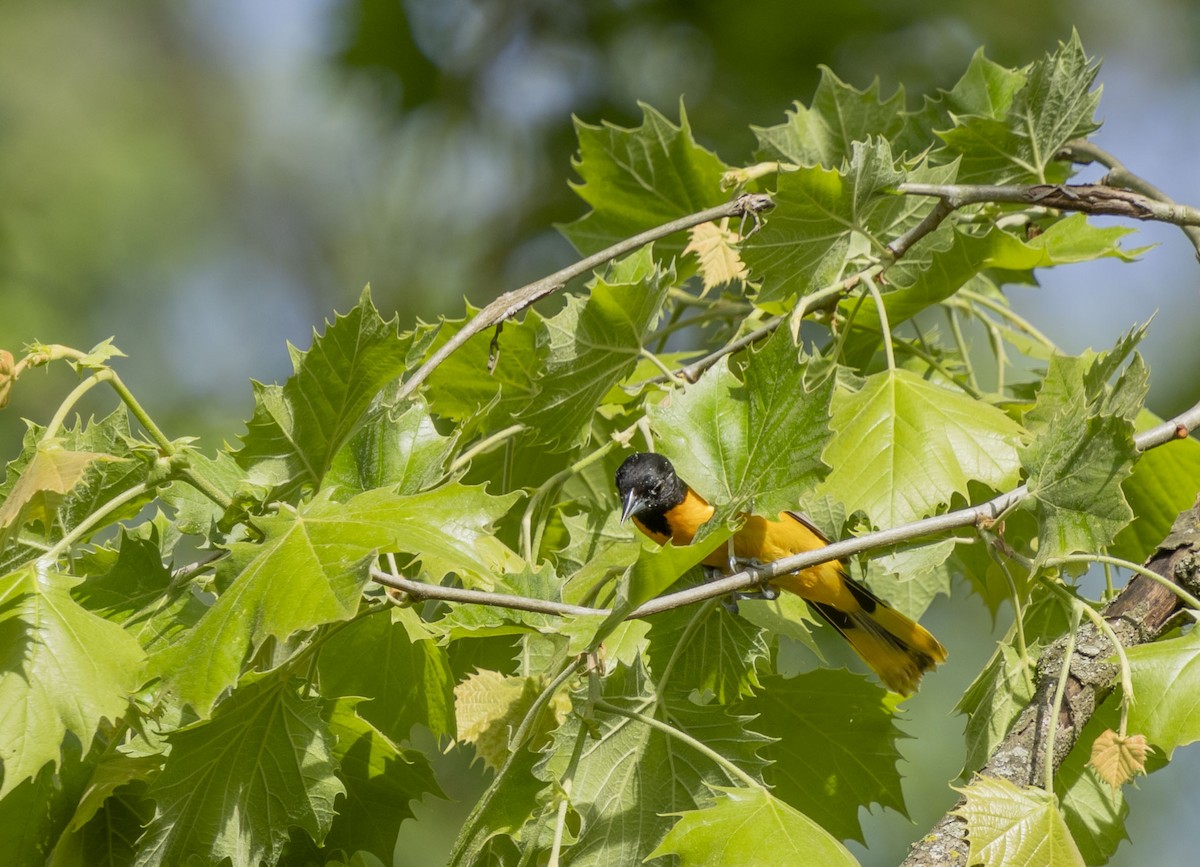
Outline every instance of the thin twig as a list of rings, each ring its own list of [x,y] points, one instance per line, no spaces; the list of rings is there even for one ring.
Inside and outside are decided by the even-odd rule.
[[[726,577],[652,599],[630,612],[625,619],[637,619],[763,584],[773,579],[826,562],[845,559],[854,555],[965,527],[989,525],[1028,496],[1027,487],[1023,485],[981,504],[832,543],[824,547],[743,570]],[[404,591],[418,599],[442,599],[551,614],[573,615],[610,614],[612,609],[591,608],[517,596],[474,591],[395,578],[373,569],[370,574],[373,580]],[[1200,402],[1176,417],[1136,436],[1134,442],[1138,451],[1145,451],[1176,439],[1186,438],[1189,432],[1200,426]]]
[[[624,240],[541,279],[502,295],[479,312],[442,346],[405,381],[398,391],[397,399],[402,400],[410,396],[439,365],[472,337],[510,318],[540,300],[563,289],[569,281],[613,260],[655,241],[700,224],[727,217],[758,214],[773,207],[773,200],[767,194],[743,194],[727,203],[668,222]]]

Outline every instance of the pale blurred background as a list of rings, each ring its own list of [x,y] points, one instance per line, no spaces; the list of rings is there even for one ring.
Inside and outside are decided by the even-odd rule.
[[[682,95],[698,139],[731,163],[747,160],[755,143],[747,125],[779,123],[793,100],[810,98],[821,62],[858,87],[880,77],[885,95],[904,82],[910,98],[954,83],[979,44],[999,63],[1018,66],[1035,59],[1078,27],[1086,50],[1103,60],[1100,144],[1183,202],[1199,206],[1200,5],[1185,0],[1020,2],[852,0],[828,3],[607,0],[573,3],[448,0],[189,0],[85,4],[0,0],[0,347],[15,351],[32,339],[87,348],[110,335],[131,358],[118,369],[170,436],[202,435],[209,450],[236,438],[252,408],[248,379],[282,380],[289,372],[286,340],[305,348],[324,318],[351,306],[367,282],[381,311],[398,311],[401,323],[462,312],[464,297],[477,304],[566,263],[573,253],[551,227],[583,212],[567,185],[574,142],[570,118],[636,124],[640,99],[675,118]],[[1161,310],[1143,347],[1152,367],[1151,407],[1166,416],[1195,401],[1200,360],[1200,266],[1179,232],[1149,225],[1132,242],[1161,244],[1134,267],[1107,262],[1043,275],[1043,288],[1014,290],[1017,307],[1069,350],[1107,347],[1123,330]],[[928,621],[955,654],[909,711],[914,729],[944,724],[946,738],[900,744],[909,760],[911,824],[896,814],[866,820],[869,850],[855,849],[866,865],[891,865],[949,803],[943,783],[958,772],[960,720],[949,709],[987,656],[976,637],[993,626],[981,603],[964,595],[935,604]],[[1131,795],[1130,836],[1114,864],[1194,864],[1190,827],[1198,758],[1188,749]],[[44,423],[73,382],[68,371],[23,378],[0,422],[0,457],[16,457],[24,416]],[[428,801],[404,830],[403,864],[438,864],[468,805]],[[471,800],[483,778],[455,756],[440,765],[446,791]]]

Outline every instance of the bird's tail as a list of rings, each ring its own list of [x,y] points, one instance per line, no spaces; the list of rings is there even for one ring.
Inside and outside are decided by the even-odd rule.
[[[810,606],[847,640],[860,657],[874,670],[889,689],[906,696],[915,691],[923,673],[946,660],[947,652],[941,643],[924,627],[888,605],[862,585],[843,574],[844,581],[859,604],[856,611],[844,611],[829,604],[809,601]]]

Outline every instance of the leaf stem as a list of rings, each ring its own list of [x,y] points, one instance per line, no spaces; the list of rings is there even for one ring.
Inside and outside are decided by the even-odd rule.
[[[1126,569],[1157,583],[1172,591],[1177,597],[1191,608],[1200,611],[1200,600],[1184,588],[1146,567],[1127,560],[1106,555],[1084,554],[1074,554],[1055,558],[1048,561],[1046,565],[1056,565],[1070,563],[1096,563],[1114,566]]]
[[[39,569],[51,567],[62,554],[80,539],[84,537],[94,528],[101,523],[113,512],[130,502],[145,494],[155,486],[147,482],[141,482],[109,500],[101,507],[91,513],[38,559]]]
[[[731,761],[700,741],[675,727],[647,715],[622,708],[604,701],[598,701],[596,705],[597,709],[641,723],[684,743],[711,760],[724,770],[728,775],[751,788],[765,790],[763,784],[748,774]]]
[[[880,321],[888,370],[893,372],[896,368],[893,341],[885,305],[875,281],[870,275],[864,274],[863,280],[875,303]]]
[[[1072,611],[1072,622],[1069,629],[1065,647],[1061,659],[1061,667],[1053,701],[1051,705],[1048,725],[1044,775],[1044,790],[1053,794],[1054,753],[1058,719],[1063,701],[1076,641],[1076,632],[1080,618],[1078,608],[1068,604],[1068,609]],[[1064,594],[1070,599],[1069,594]]]
[[[464,468],[474,458],[490,449],[494,446],[523,431],[526,426],[518,423],[505,428],[478,441],[456,458],[449,467],[449,472],[454,473]]]
[[[70,411],[83,396],[94,387],[106,379],[105,371],[98,371],[80,382],[66,397],[48,423],[40,440],[39,444],[44,444],[56,437],[60,428],[64,425],[66,418]]]

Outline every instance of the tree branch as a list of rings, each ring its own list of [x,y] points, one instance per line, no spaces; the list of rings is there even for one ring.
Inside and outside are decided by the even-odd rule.
[[[965,527],[989,524],[1028,495],[1023,485],[985,503],[891,528],[831,543],[825,547],[743,570],[724,578],[652,599],[630,612],[626,619],[636,619],[760,585],[774,578],[822,563]],[[372,568],[370,577],[377,582],[404,592],[419,600],[437,599],[561,615],[610,614],[611,609],[589,608],[545,600],[435,585],[395,576]],[[1200,425],[1200,402],[1176,417],[1136,436],[1135,444],[1140,452],[1186,436]]]
[[[1045,774],[1046,755],[1050,753],[1056,770],[1074,746],[1081,730],[1114,687],[1118,666],[1108,661],[1114,649],[1110,640],[1090,623],[1048,647],[1039,661],[1037,686],[1032,701],[1022,712],[979,773],[1008,780],[1019,786],[1035,785]],[[1124,648],[1147,643],[1157,638],[1184,604],[1170,588],[1140,575],[1134,577],[1119,596],[1101,612]],[[1146,563],[1149,569],[1193,594],[1200,590],[1200,498],[1192,509],[1179,515],[1169,535]],[[962,799],[911,849],[903,867],[931,867],[952,863],[967,864],[969,844],[965,819],[953,813],[964,804]],[[1062,672],[1065,650],[1073,641],[1075,649],[1070,657],[1064,699],[1056,720],[1052,719],[1053,697]],[[1052,750],[1046,749],[1053,729]]]
[[[727,203],[663,224],[624,240],[539,280],[503,294],[481,310],[409,377],[399,389],[397,399],[402,400],[411,395],[437,366],[472,337],[505,321],[538,301],[564,288],[569,281],[621,256],[636,250],[647,244],[700,224],[728,217],[755,216],[773,207],[773,200],[767,194],[743,194]]]
[[[903,183],[896,188],[901,194],[938,197],[955,209],[974,204],[994,202],[1037,206],[1097,215],[1109,215],[1141,220],[1153,220],[1184,227],[1200,227],[1200,209],[1171,202],[1160,201],[1130,190],[1099,184],[1073,185],[1060,184],[1014,185],[950,185]]]

